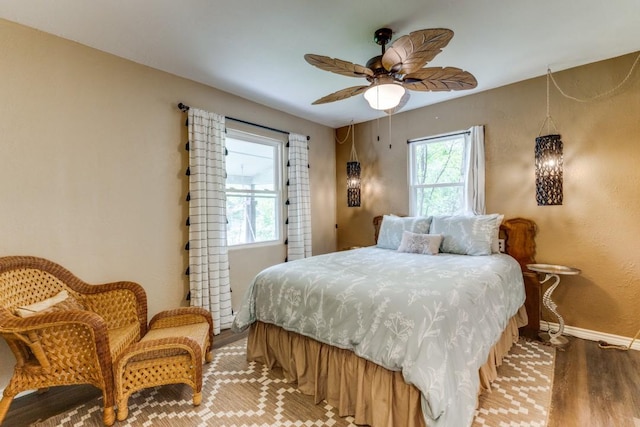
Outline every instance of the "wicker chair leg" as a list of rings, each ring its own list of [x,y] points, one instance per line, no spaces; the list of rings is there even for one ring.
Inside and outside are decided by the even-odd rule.
[[[0,425],[2,424],[10,406],[12,402],[14,395],[8,395],[5,393],[1,401],[0,402]]]
[[[193,397],[193,404],[194,406],[198,406],[201,404],[202,398],[202,393],[200,392],[194,392]]]
[[[115,412],[113,407],[106,407],[104,408],[103,421],[105,426],[111,426],[115,423],[116,415],[115,417]]]
[[[125,421],[128,416],[128,396],[125,396],[125,397],[118,401],[117,404],[117,417],[118,421]]]
[[[207,351],[205,355],[205,359],[206,363],[210,363],[213,359],[213,356],[211,350]]]

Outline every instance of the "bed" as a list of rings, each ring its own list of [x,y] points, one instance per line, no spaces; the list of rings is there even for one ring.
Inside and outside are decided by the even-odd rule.
[[[518,328],[527,326],[528,310],[535,317],[535,309],[527,310],[523,271],[535,254],[535,224],[525,218],[502,221],[502,217],[482,216],[486,221],[472,226],[458,236],[466,244],[469,236],[494,220],[490,251],[481,257],[452,253],[453,229],[436,217],[427,225],[414,219],[385,216],[374,219],[376,246],[317,256],[271,267],[258,274],[251,285],[234,320],[233,329],[239,331],[250,328],[246,356],[270,367],[280,367],[288,381],[296,382],[301,392],[314,396],[316,403],[326,400],[341,416],[352,415],[356,423],[377,426],[462,426],[471,425],[479,391],[488,388],[503,357],[518,338]],[[437,219],[443,236],[442,247],[449,241],[449,252],[433,256],[397,250],[398,231],[422,235],[433,232]],[[506,242],[506,254],[494,253],[498,229]],[[462,252],[479,250],[470,243]],[[385,225],[403,223],[400,229]],[[389,235],[396,238],[389,249]],[[482,251],[488,250],[483,240]]]

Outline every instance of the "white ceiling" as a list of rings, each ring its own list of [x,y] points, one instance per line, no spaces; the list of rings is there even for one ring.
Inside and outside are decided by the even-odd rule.
[[[382,26],[394,29],[394,38],[419,29],[445,27],[456,32],[451,42],[429,65],[459,67],[472,73],[478,79],[478,87],[472,91],[443,93],[414,92],[404,111],[546,74],[547,66],[556,71],[640,50],[640,0],[283,0],[237,0],[229,1],[193,0],[0,0],[0,17],[32,27],[162,70],[197,81],[294,115],[332,127],[374,119],[384,114],[369,108],[362,95],[329,104],[311,106],[313,100],[346,87],[366,84],[366,80],[347,77],[320,70],[306,63],[302,56],[306,53],[320,54],[364,65],[369,58],[380,54],[380,47],[373,42],[373,32]]]

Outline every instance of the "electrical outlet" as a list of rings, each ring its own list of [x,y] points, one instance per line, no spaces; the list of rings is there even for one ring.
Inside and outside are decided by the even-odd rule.
[[[504,253],[506,252],[505,241],[505,239],[500,239],[498,240],[499,252]]]

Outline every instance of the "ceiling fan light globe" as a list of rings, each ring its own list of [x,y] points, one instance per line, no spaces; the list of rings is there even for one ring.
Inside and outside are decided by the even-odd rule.
[[[399,105],[401,99],[405,93],[405,88],[397,84],[390,83],[386,84],[374,85],[365,91],[364,96],[371,108],[378,110],[386,110],[394,108]]]

